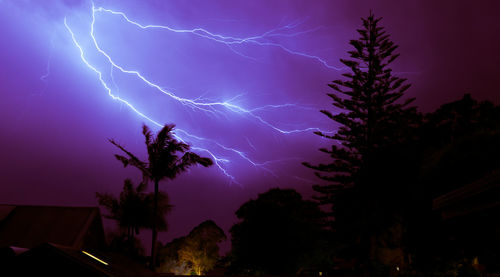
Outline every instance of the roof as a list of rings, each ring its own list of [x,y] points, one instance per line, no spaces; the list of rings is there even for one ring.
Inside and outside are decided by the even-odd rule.
[[[441,211],[443,218],[450,218],[465,215],[484,210],[493,208],[500,205],[500,170],[497,170],[474,182],[461,187],[438,197],[433,200],[433,209]]]
[[[134,276],[157,276],[154,272],[148,270],[142,265],[136,263],[117,253],[85,251],[54,244],[44,243],[22,254],[18,255],[12,269],[15,272],[29,276],[119,276],[123,277]]]
[[[82,247],[86,238],[87,234],[91,233],[100,237],[104,238],[100,213],[98,207],[72,207],[50,206],[28,206],[6,205],[0,205],[0,246],[14,246],[26,248],[32,248],[42,243],[48,242],[69,247],[80,248]]]

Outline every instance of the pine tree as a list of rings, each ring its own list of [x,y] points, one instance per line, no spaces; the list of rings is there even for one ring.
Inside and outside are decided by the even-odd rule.
[[[379,169],[384,150],[404,139],[405,135],[401,127],[410,124],[407,120],[416,110],[408,106],[414,99],[401,101],[405,91],[411,86],[406,83],[406,79],[395,76],[389,66],[399,55],[395,53],[397,46],[390,39],[384,28],[379,26],[380,18],[375,18],[371,11],[368,17],[362,19],[363,27],[357,31],[361,37],[349,42],[355,49],[348,52],[350,59],[339,59],[351,71],[342,75],[346,80],[335,80],[329,86],[336,92],[327,94],[333,101],[333,106],[340,109],[340,113],[335,114],[327,110],[320,111],[328,117],[341,125],[334,136],[319,132],[314,133],[320,136],[335,141],[331,148],[321,148],[320,151],[329,155],[332,161],[326,164],[322,163],[315,165],[306,162],[302,164],[312,169],[320,179],[327,181],[328,185],[317,185],[312,188],[319,193],[318,200],[323,204],[332,204],[335,228],[349,229],[347,225],[351,227],[349,231],[367,228],[368,221],[375,220],[372,215],[373,208],[377,206],[377,191],[383,190]]]

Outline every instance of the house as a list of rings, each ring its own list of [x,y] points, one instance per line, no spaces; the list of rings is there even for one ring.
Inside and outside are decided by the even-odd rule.
[[[500,208],[500,170],[497,170],[476,181],[461,187],[438,197],[433,200],[433,209],[439,212],[444,220],[451,220],[455,218],[462,218],[470,216],[480,216],[486,214],[492,213],[499,215],[498,212]]]
[[[10,205],[0,205],[0,246],[17,247],[30,249],[44,243],[51,243],[67,247],[78,249],[104,249],[106,244],[100,212],[97,207],[67,207],[45,206]]]
[[[442,220],[441,224],[442,232],[446,237],[444,242],[449,251],[468,259],[473,263],[485,265],[488,272],[500,273],[500,265],[498,262],[500,255],[500,169],[489,173],[475,181],[438,197],[433,200],[433,209],[438,212]]]
[[[44,243],[17,256],[13,265],[10,270],[17,276],[73,276],[77,277],[98,276],[118,276],[123,277],[142,276],[146,277],[151,276],[157,276],[154,272],[147,270],[144,266],[134,262],[120,254],[106,251],[90,250],[87,251],[48,243]]]
[[[144,265],[138,264],[119,253],[109,251],[106,244],[100,212],[97,207],[66,207],[46,206],[0,205],[0,276],[155,276],[156,274],[146,269]]]

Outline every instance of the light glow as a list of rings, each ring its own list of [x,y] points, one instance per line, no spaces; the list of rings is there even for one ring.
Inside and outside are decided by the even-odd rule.
[[[241,38],[217,34],[200,27],[189,29],[176,29],[168,26],[158,25],[145,25],[132,20],[125,13],[100,7],[95,7],[93,2],[91,8],[91,20],[87,30],[90,41],[90,46],[80,42],[81,33],[77,36],[65,17],[64,25],[79,52],[81,61],[91,70],[96,73],[99,82],[104,89],[111,98],[123,104],[140,117],[152,124],[158,129],[164,127],[162,123],[152,115],[150,111],[138,106],[129,99],[118,94],[118,89],[113,72],[119,72],[140,82],[185,107],[209,117],[228,119],[236,117],[245,118],[266,129],[279,135],[298,135],[303,133],[312,134],[312,132],[333,133],[333,131],[323,130],[317,127],[291,128],[284,128],[272,123],[262,113],[280,109],[290,109],[313,110],[312,108],[293,103],[277,104],[267,104],[250,108],[235,102],[244,94],[239,93],[227,100],[216,101],[207,99],[201,96],[194,98],[188,98],[163,87],[139,70],[128,68],[112,57],[112,52],[105,51],[101,45],[95,33],[96,27],[96,15],[120,16],[126,24],[131,24],[140,30],[155,29],[177,33],[186,33],[216,42],[228,47],[238,54],[231,45],[252,44],[262,47],[276,47],[291,55],[297,55],[315,60],[329,69],[341,70],[330,65],[318,57],[291,50],[283,45],[271,42],[270,37],[293,37],[320,29],[320,27],[310,29],[303,31],[292,31],[301,23],[297,21],[287,25],[269,30],[261,35]],[[211,157],[219,171],[233,183],[240,184],[230,172],[227,166],[233,161],[227,155],[235,156],[239,160],[278,179],[278,175],[269,167],[274,163],[290,160],[301,160],[297,157],[258,161],[252,158],[248,152],[236,147],[228,146],[217,140],[194,134],[184,129],[182,125],[178,124],[182,128],[176,127],[174,137],[184,142],[193,142],[192,149],[199,152],[205,152]],[[88,56],[91,51],[98,53],[110,65],[109,79],[104,76],[108,70],[101,70],[97,64]],[[253,153],[258,153],[260,149],[253,145],[247,137],[245,137]],[[285,122],[281,125],[291,125]],[[219,124],[224,125],[224,121]]]
[[[109,265],[109,264],[93,255],[85,251],[82,251],[82,253],[88,256],[101,263],[105,265]]]

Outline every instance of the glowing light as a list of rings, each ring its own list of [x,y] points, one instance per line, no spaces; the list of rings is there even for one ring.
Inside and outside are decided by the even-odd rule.
[[[102,76],[102,72],[97,69],[89,63],[85,57],[83,49],[78,43],[75,37],[74,33],[67,23],[66,17],[64,20],[64,24],[66,28],[71,35],[72,40],[75,45],[80,51],[80,57],[84,64],[98,75],[99,80],[101,84],[105,89],[108,93],[111,98],[120,102],[127,106],[137,114],[151,123],[160,128],[164,126],[147,116],[136,108],[129,102],[113,94],[111,89],[105,81]],[[227,172],[227,170],[222,167],[221,163],[229,161],[225,159],[219,158],[210,151],[206,149],[199,147],[193,147],[194,150],[202,151],[208,153],[213,159],[216,166],[222,171],[224,175],[230,178],[232,182],[238,183],[234,177]],[[190,134],[180,129],[176,129],[176,131],[183,132],[188,135]],[[180,140],[184,141],[182,138],[176,135],[175,137]],[[223,148],[227,150],[231,150],[231,148],[225,147]]]
[[[48,76],[49,78],[50,72],[50,61],[51,57],[50,55],[46,66],[46,73],[40,77],[40,80],[46,83],[47,81]]]
[[[259,36],[240,38],[211,33],[203,28],[185,29],[175,29],[167,26],[157,25],[143,25],[130,19],[125,13],[111,10],[100,7],[96,8],[92,2],[92,10],[89,36],[95,49],[111,64],[109,73],[111,85],[107,83],[102,72],[86,58],[84,49],[79,43],[73,31],[64,17],[64,25],[71,36],[73,44],[78,48],[82,62],[97,75],[99,82],[111,98],[123,104],[143,119],[159,128],[164,126],[143,111],[141,111],[129,101],[113,92],[118,90],[118,86],[115,81],[113,73],[115,69],[122,73],[134,76],[148,86],[176,101],[186,107],[202,112],[214,115],[222,115],[227,118],[231,114],[243,115],[281,134],[291,134],[315,131],[326,133],[333,133],[314,127],[286,130],[271,123],[255,112],[276,109],[289,108],[312,109],[291,103],[274,105],[266,105],[248,109],[233,102],[242,95],[240,94],[226,101],[209,101],[200,97],[193,99],[181,97],[162,87],[137,70],[127,69],[112,58],[110,54],[102,49],[94,32],[97,12],[108,13],[121,16],[127,22],[143,29],[158,28],[177,33],[188,33],[221,43],[229,47],[235,44],[251,43],[263,46],[275,46],[291,54],[298,55],[315,59],[330,68],[335,68],[330,66],[318,57],[308,55],[304,53],[292,51],[281,45],[265,40],[271,37],[284,36],[295,36],[315,30],[320,27],[304,31],[292,33],[281,33],[292,29],[301,23],[294,23],[268,31]],[[213,148],[209,149],[196,145],[191,148],[196,151],[204,152],[211,156],[218,169],[233,182],[239,184],[234,176],[230,174],[224,165],[232,162],[228,159],[215,154],[214,148],[220,153],[232,153],[253,166],[261,169],[276,177],[278,176],[266,166],[275,161],[256,162],[249,157],[247,153],[238,149],[224,145],[214,140],[195,135],[183,129],[176,129],[175,137],[181,141],[186,141],[187,138],[196,140],[204,144],[210,144]],[[252,149],[258,149],[246,138]]]
[[[105,265],[107,265],[109,264],[104,261],[89,253],[85,251],[82,251],[82,253],[88,256],[101,263]]]
[[[78,49],[79,49],[80,55],[81,60],[85,63],[85,65],[97,74],[100,82],[106,90],[111,98],[120,102],[126,105],[131,109],[137,114],[151,123],[152,123],[158,127],[162,127],[163,125],[148,117],[144,114],[138,110],[130,103],[113,94],[111,89],[103,79],[102,72],[93,66],[86,60],[83,49],[78,43],[73,32],[67,23],[66,17],[64,20],[64,24],[66,28],[70,34],[73,42]]]
[[[261,46],[269,46],[276,47],[290,54],[299,56],[315,60],[330,69],[333,69],[339,71],[345,69],[345,67],[338,68],[329,64],[323,59],[318,56],[308,54],[303,52],[291,50],[283,45],[278,43],[268,41],[267,39],[271,37],[292,37],[307,33],[313,32],[323,27],[319,26],[308,30],[291,33],[278,33],[281,31],[285,31],[293,29],[298,26],[300,22],[293,23],[280,27],[272,29],[260,35],[242,38],[229,36],[213,33],[203,28],[183,29],[176,29],[168,26],[162,25],[148,24],[146,25],[130,19],[124,12],[116,11],[101,7],[95,8],[93,5],[93,17],[96,12],[103,12],[121,16],[125,21],[142,29],[161,29],[178,33],[188,33],[218,42],[226,45],[234,52],[244,57],[247,57],[231,48],[231,45],[240,44],[255,44]]]
[[[90,35],[96,48],[109,62],[113,67],[121,71],[122,73],[134,75],[148,85],[186,106],[195,109],[211,113],[222,112],[215,109],[218,107],[222,107],[232,112],[239,114],[244,114],[253,118],[268,127],[283,134],[288,134],[304,132],[317,131],[326,132],[314,127],[301,129],[287,130],[281,129],[265,120],[260,116],[253,113],[253,111],[274,108],[281,108],[285,107],[296,106],[295,104],[271,105],[267,105],[262,107],[258,107],[250,110],[230,102],[239,97],[238,95],[228,101],[218,102],[200,102],[196,100],[180,97],[171,92],[166,90],[159,85],[150,80],[138,71],[126,69],[113,60],[109,54],[100,47],[94,34],[95,24],[95,13],[98,11],[105,11],[114,14],[118,14],[125,18],[128,22],[144,29],[151,28],[160,28],[175,32],[182,33],[189,32],[197,35],[204,34],[201,36],[221,42],[230,41],[230,42],[237,41],[241,42],[250,41],[258,37],[247,38],[243,39],[223,36],[217,34],[213,34],[201,28],[189,30],[180,30],[171,28],[167,26],[153,25],[142,25],[136,22],[129,20],[127,16],[123,13],[101,8],[95,8],[92,3],[92,18]],[[270,31],[266,33],[271,33],[274,31]]]

